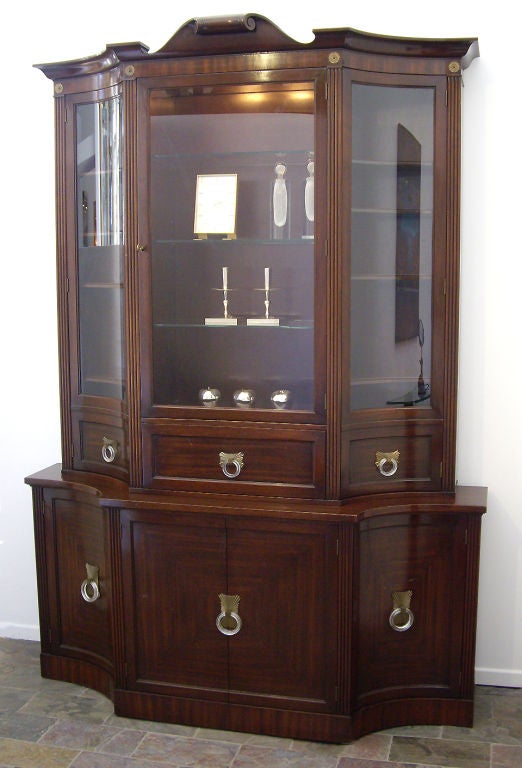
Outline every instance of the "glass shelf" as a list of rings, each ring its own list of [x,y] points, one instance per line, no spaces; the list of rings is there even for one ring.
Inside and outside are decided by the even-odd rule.
[[[279,325],[247,325],[247,319],[248,318],[237,318],[238,322],[234,325],[225,324],[221,325],[217,322],[213,325],[202,323],[185,323],[181,322],[169,323],[162,323],[160,322],[152,324],[154,328],[166,328],[179,329],[183,328],[187,329],[191,328],[196,329],[202,328],[210,330],[221,330],[225,329],[230,331],[244,328],[248,328],[249,332],[260,330],[264,332],[271,330],[277,332],[288,330],[293,331],[304,331],[313,329],[313,321],[307,321],[293,323],[280,320]],[[248,319],[257,319],[257,316]]]
[[[195,243],[205,244],[207,247],[216,245],[231,249],[236,246],[247,245],[259,245],[276,246],[280,248],[288,246],[304,246],[313,247],[314,243],[313,237],[302,236],[302,237],[284,239],[249,237],[228,238],[224,237],[194,238],[183,238],[161,239],[154,240],[156,245],[189,245]]]
[[[158,153],[152,154],[152,160],[164,162],[169,160],[174,162],[203,161],[214,164],[223,159],[232,159],[240,161],[242,166],[251,167],[267,167],[272,169],[274,163],[283,159],[292,165],[301,165],[314,155],[313,146],[299,149],[272,149],[260,151],[236,151],[230,150],[226,151],[208,152],[195,151],[191,152],[173,152],[162,154]]]

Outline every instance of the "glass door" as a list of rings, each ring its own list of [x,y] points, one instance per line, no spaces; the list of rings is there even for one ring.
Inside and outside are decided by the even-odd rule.
[[[77,196],[76,205],[78,272],[79,352],[79,394],[123,399],[124,391],[123,316],[123,205],[122,182],[122,126],[120,97],[116,96],[102,101],[77,104],[75,109],[76,181]]]
[[[432,271],[434,232],[434,134],[435,92],[433,87],[396,87],[355,82],[352,86],[352,194],[351,217],[351,306],[350,313],[351,374],[350,401],[352,410],[430,405],[432,369]]]
[[[265,83],[181,85],[169,82],[147,90],[150,202],[147,222],[150,263],[150,335],[144,339],[141,353],[151,360],[148,398],[153,406],[314,411],[315,258],[314,253],[316,152],[315,147],[315,85],[314,81]]]

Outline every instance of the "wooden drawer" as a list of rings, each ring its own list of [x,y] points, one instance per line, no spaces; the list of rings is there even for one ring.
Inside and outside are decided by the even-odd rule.
[[[374,491],[399,490],[440,490],[440,480],[442,453],[442,430],[439,423],[420,423],[416,424],[367,427],[357,432],[351,432],[347,438],[348,448],[345,454],[347,461],[343,462],[343,487],[347,488],[348,493],[365,493]]]
[[[165,426],[161,429],[149,424],[143,426],[144,448],[145,485],[151,487],[278,495],[314,498],[322,495],[324,491],[325,439],[322,431],[314,429],[270,427],[249,428],[233,427],[217,424],[209,428],[209,424],[192,426],[186,429]]]
[[[74,469],[92,471],[98,473],[108,474],[115,477],[126,478],[128,466],[127,450],[124,429],[120,424],[116,424],[114,417],[102,415],[85,419],[79,414],[73,417]]]

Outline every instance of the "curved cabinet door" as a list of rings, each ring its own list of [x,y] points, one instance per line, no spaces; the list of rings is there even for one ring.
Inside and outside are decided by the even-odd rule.
[[[353,675],[356,708],[387,700],[416,697],[446,698],[459,696],[464,657],[463,646],[466,630],[467,580],[466,547],[467,516],[418,514],[377,518],[362,523],[359,538],[359,561],[355,624],[356,651]]]
[[[66,96],[65,147],[64,160],[72,171],[59,177],[59,196],[66,220],[65,240],[59,242],[59,268],[65,291],[61,296],[68,314],[60,311],[62,344],[62,376],[69,379],[64,390],[64,467],[106,474],[125,479],[128,474],[126,407],[126,373],[124,323],[124,275],[123,122],[122,98],[117,86],[102,90]]]
[[[112,582],[106,556],[107,525],[106,512],[76,493],[73,500],[67,491],[45,489],[43,512],[35,511],[37,552],[39,563],[39,590],[42,648],[43,652],[90,662],[111,671],[113,666],[113,650],[110,615]]]

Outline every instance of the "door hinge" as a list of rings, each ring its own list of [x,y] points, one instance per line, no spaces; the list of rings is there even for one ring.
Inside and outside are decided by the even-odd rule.
[[[336,544],[336,554],[338,558],[339,556],[339,539],[337,539]]]
[[[325,82],[325,100],[328,100],[328,82]]]
[[[439,475],[441,479],[443,476],[443,463],[441,460],[439,468]]]

